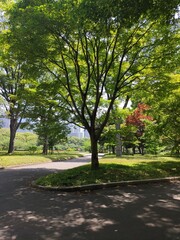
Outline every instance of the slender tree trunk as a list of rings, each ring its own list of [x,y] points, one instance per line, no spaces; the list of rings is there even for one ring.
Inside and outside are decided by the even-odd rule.
[[[48,153],[48,139],[47,136],[44,140],[43,147],[43,152],[41,152],[45,155],[49,154]]]
[[[115,154],[115,146],[112,146],[112,153]]]
[[[120,118],[121,119],[117,119],[115,125],[117,133],[116,136],[116,155],[117,157],[121,157],[122,155],[122,140],[120,132],[121,123],[122,119]],[[127,106],[130,98],[131,97],[127,96],[124,103],[123,109],[125,109]]]
[[[144,144],[142,142],[141,147],[141,155],[144,155]]]
[[[133,156],[136,152],[136,148],[135,145],[132,149],[133,151]]]
[[[122,142],[121,135],[119,131],[120,129],[121,122],[119,119],[116,121],[116,125],[115,123],[117,133],[116,134],[116,155],[117,157],[121,157],[122,155]]]
[[[99,167],[98,152],[98,142],[95,137],[96,136],[92,135],[90,136],[91,142],[91,169],[94,170],[98,169]]]
[[[10,118],[10,137],[9,144],[8,153],[11,154],[14,152],[14,143],[17,130],[17,119],[12,118],[11,120]]]

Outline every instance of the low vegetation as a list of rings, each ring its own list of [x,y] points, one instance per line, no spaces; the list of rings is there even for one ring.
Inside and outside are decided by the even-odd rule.
[[[79,186],[89,184],[98,184],[103,183],[124,181],[131,180],[135,180],[155,178],[160,178],[174,176],[178,176],[180,173],[180,164],[178,158],[158,158],[154,159],[149,156],[142,158],[135,157],[118,159],[116,158],[103,158],[99,161],[101,162],[99,170],[91,170],[89,165],[87,165],[67,170],[63,172],[48,175],[39,179],[35,182],[39,185],[57,187],[68,186]]]

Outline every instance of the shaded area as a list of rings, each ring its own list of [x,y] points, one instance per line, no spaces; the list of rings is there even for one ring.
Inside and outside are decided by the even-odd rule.
[[[179,182],[160,184],[154,184],[116,188],[83,193],[65,193],[36,191],[29,186],[30,182],[40,176],[49,173],[54,172],[54,170],[40,169],[24,169],[20,170],[4,170],[0,171],[0,240],[8,240],[12,239],[27,240],[47,240],[60,239],[67,240],[71,239],[78,240],[100,240],[104,239],[123,240],[140,240],[138,239],[149,240],[155,239],[162,240],[178,240],[180,235],[180,224],[179,220],[180,212],[180,187]]]
[[[180,166],[179,162],[173,161],[157,162],[159,161],[153,162],[144,162],[136,164],[130,165],[125,165],[110,163],[104,164],[100,164],[100,168],[97,170],[92,170],[90,165],[81,166],[77,168],[67,170],[63,174],[59,173],[47,176],[37,180],[36,182],[38,185],[45,186],[61,187],[62,186],[78,186],[90,184],[97,184],[115,182],[146,179],[170,177],[179,176],[180,172]]]

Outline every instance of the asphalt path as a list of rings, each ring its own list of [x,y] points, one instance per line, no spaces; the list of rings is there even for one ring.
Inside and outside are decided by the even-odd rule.
[[[86,157],[64,162],[59,162],[12,168],[0,170],[0,240],[72,240],[170,240],[180,240],[180,182],[176,181],[169,183],[155,183],[133,186],[123,186],[116,188],[82,192],[72,192],[70,193],[38,190],[31,187],[30,182],[40,176],[84,164],[90,160]]]

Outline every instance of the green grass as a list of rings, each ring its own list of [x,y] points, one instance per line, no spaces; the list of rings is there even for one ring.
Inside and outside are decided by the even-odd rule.
[[[84,154],[77,152],[60,152],[52,154],[47,155],[37,154],[29,154],[29,152],[21,151],[17,152],[15,152],[15,153],[11,155],[5,154],[5,152],[0,152],[0,166],[5,167],[15,166],[32,164],[58,161],[66,160],[82,156]]]
[[[179,159],[173,158],[168,158],[159,160],[159,158],[153,160],[149,157],[140,158],[136,157],[132,158],[108,158],[106,157],[100,160],[100,169],[92,171],[90,168],[90,165],[87,165],[64,171],[64,172],[53,174],[48,175],[37,180],[36,183],[43,186],[50,186],[54,187],[69,186],[79,186],[89,184],[95,184],[115,182],[131,180],[135,180],[156,178],[160,178],[174,176],[180,176],[180,164]]]
[[[117,157],[114,155],[106,155],[99,161],[102,163],[113,163],[129,165],[136,164],[144,162],[146,163],[149,162],[161,161],[159,162],[174,161],[180,161],[180,158],[176,157],[167,156],[155,155],[151,155],[145,154],[147,155],[141,155],[137,154],[135,155],[125,155],[121,157]]]

